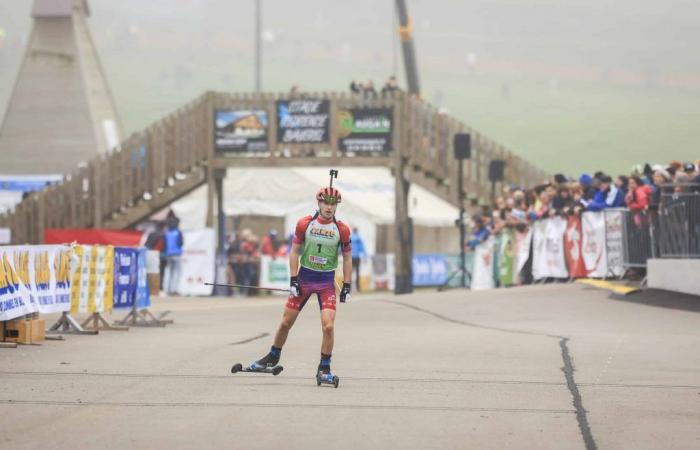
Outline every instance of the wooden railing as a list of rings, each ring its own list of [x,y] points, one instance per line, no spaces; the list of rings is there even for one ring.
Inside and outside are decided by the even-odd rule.
[[[0,216],[0,227],[11,228],[13,243],[42,243],[45,228],[83,228],[108,226],[112,223],[126,224],[114,219],[134,207],[152,204],[154,209],[158,204],[154,199],[168,190],[181,176],[194,170],[212,170],[213,166],[244,166],[299,165],[311,162],[315,165],[331,164],[352,165],[362,160],[363,165],[372,164],[372,160],[342,153],[338,148],[338,109],[392,107],[394,114],[392,137],[393,149],[400,152],[411,172],[409,178],[451,202],[457,203],[456,186],[457,172],[452,150],[454,133],[467,132],[472,135],[472,157],[465,163],[464,182],[469,199],[483,204],[489,200],[491,186],[488,180],[488,166],[492,159],[506,160],[505,183],[529,186],[542,182],[546,174],[502,146],[428,104],[401,92],[388,96],[366,98],[344,93],[304,93],[303,98],[326,99],[330,101],[330,122],[328,143],[320,144],[285,144],[277,142],[275,101],[290,98],[288,94],[236,94],[208,92],[142,131],[129,136],[118,149],[97,157],[66,175],[60,183],[28,196],[11,211]],[[270,119],[267,132],[269,152],[257,155],[222,156],[214,151],[213,111],[221,108],[266,110]],[[377,164],[387,165],[387,155],[378,155]]]

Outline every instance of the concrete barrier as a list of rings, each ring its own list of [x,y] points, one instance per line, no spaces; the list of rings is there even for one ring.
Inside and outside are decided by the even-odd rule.
[[[648,259],[648,287],[678,292],[695,295],[700,295],[700,259]]]

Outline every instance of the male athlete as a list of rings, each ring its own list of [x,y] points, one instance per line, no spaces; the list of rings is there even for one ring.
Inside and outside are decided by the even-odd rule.
[[[290,292],[281,321],[269,353],[261,359],[252,363],[250,369],[255,371],[276,366],[279,362],[282,348],[286,341],[289,332],[302,309],[312,294],[317,294],[319,304],[321,311],[321,322],[323,335],[320,360],[317,377],[323,375],[324,379],[333,378],[330,367],[334,338],[334,323],[336,306],[335,273],[338,263],[338,254],[342,250],[343,258],[343,286],[340,292],[340,303],[350,300],[352,269],[350,230],[343,222],[335,220],[336,207],[341,200],[341,193],[333,187],[326,187],[317,191],[318,211],[315,215],[301,218],[297,223],[290,253]]]

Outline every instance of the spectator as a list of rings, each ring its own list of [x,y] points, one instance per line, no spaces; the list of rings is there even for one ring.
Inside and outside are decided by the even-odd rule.
[[[688,192],[689,188],[688,184],[690,183],[690,179],[688,175],[684,172],[677,172],[674,181],[674,192],[679,193]]]
[[[626,196],[628,189],[628,182],[629,178],[628,177],[623,175],[619,175],[615,180],[615,185],[622,193],[624,198],[624,196]]]
[[[468,248],[473,251],[477,246],[483,242],[489,237],[490,233],[484,222],[484,219],[480,216],[474,216],[473,220],[472,237],[467,243]]]
[[[381,90],[382,95],[389,94],[399,90],[396,80],[396,76],[391,76],[387,81],[382,88],[382,92]]]
[[[375,89],[374,84],[372,80],[367,80],[363,88],[363,94],[365,98],[375,98],[377,97],[377,93]]]
[[[587,211],[599,211],[613,207],[621,207],[625,205],[624,200],[624,196],[618,188],[612,184],[612,178],[609,176],[604,174],[599,176],[599,187],[593,199],[586,208]]]
[[[360,292],[360,268],[361,260],[366,258],[367,256],[363,240],[359,234],[357,227],[353,227],[351,236],[352,250],[352,265],[355,272],[356,287],[358,292]]]
[[[579,177],[579,181],[582,191],[582,199],[586,203],[592,199],[595,193],[595,189],[593,185],[593,178],[588,174],[584,173]]]
[[[667,193],[670,191],[672,192],[672,186],[670,189],[667,185],[671,180],[670,174],[666,170],[662,169],[658,169],[654,171],[653,178],[653,189],[651,197],[650,197],[648,209],[653,211],[657,211],[661,201],[661,196],[662,192]]]
[[[163,289],[163,282],[166,264],[166,258],[164,250],[164,235],[165,227],[163,222],[158,222],[155,227],[147,236],[144,246],[150,250],[157,250],[159,253],[159,272],[160,276],[159,283],[160,283],[159,288],[161,292]]]
[[[166,258],[166,267],[168,275],[168,281],[166,293],[170,295],[176,294],[179,287],[181,272],[181,259],[183,251],[184,241],[182,233],[179,229],[179,220],[170,219],[167,230],[164,235],[164,250]]]
[[[350,85],[350,89],[353,94],[361,94],[363,90],[363,88],[362,84],[353,80]]]
[[[560,185],[558,189],[555,197],[552,202],[552,209],[549,215],[566,215],[572,212],[574,207],[574,201],[571,195],[571,192],[568,186],[564,185]]]
[[[278,246],[276,241],[277,237],[277,231],[274,229],[270,229],[267,235],[263,237],[261,248],[262,254],[268,256],[274,256],[277,254]]]
[[[652,190],[650,186],[644,184],[639,176],[635,175],[628,179],[628,192],[625,198],[625,201],[628,208],[634,212],[639,212],[647,209],[649,204],[649,198]]]

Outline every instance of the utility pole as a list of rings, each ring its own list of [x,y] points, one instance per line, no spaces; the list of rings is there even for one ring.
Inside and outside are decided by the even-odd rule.
[[[261,40],[262,28],[262,0],[255,0],[255,76],[255,92],[261,92],[262,88],[261,83],[262,59],[262,44]]]

